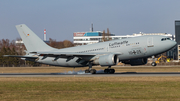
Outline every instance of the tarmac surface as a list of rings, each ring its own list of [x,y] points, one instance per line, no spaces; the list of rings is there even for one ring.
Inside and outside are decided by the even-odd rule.
[[[144,77],[142,76],[146,77],[148,76],[150,77],[155,76],[153,77],[157,76],[155,77],[160,76],[160,77],[167,76],[180,76],[180,72],[125,72],[110,74],[100,73],[94,74],[79,72],[73,72],[69,73],[0,73],[0,77]]]

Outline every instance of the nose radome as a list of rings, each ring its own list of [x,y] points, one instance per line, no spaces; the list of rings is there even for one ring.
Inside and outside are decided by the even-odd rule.
[[[172,46],[170,47],[173,47],[178,43],[175,41],[171,41],[170,45]]]
[[[178,43],[176,41],[172,41],[173,46],[174,46]]]

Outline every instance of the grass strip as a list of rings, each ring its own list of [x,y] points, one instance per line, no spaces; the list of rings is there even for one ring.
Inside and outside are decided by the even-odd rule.
[[[68,101],[72,100],[77,101],[82,101],[87,100],[85,101],[96,100],[102,101],[107,100],[132,100],[136,101],[143,100],[147,100],[151,101],[158,100],[164,100],[162,101],[169,100],[180,100],[180,91],[179,87],[180,83],[180,77],[64,77],[58,78],[60,77],[50,78],[43,77],[41,78],[0,78],[0,97],[1,101],[8,101],[6,100],[13,101],[24,101],[24,100],[28,101],[32,101],[36,100],[41,101],[60,101],[58,100],[64,101]]]

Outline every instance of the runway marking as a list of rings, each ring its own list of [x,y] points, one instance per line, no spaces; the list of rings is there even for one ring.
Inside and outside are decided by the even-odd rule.
[[[107,74],[102,73],[94,74],[88,74],[90,73],[84,74],[73,74],[57,73],[0,73],[0,77],[134,77],[134,76],[138,77],[139,75],[139,77],[156,76],[180,76],[180,72],[121,72],[123,73]]]

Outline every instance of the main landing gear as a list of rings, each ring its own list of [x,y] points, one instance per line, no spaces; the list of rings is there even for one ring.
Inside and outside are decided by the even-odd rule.
[[[89,62],[89,68],[85,70],[85,74],[86,73],[96,74],[96,70],[94,69],[92,69],[92,64],[93,63]],[[110,68],[112,67],[110,66],[106,69],[104,69],[104,73],[109,74],[114,74],[115,72],[115,70]]]
[[[96,74],[96,70],[94,69],[88,70],[90,69],[86,69],[85,72],[86,73]]]
[[[104,70],[104,73],[109,74],[114,74],[115,72],[115,70],[110,68],[112,67],[110,66],[108,66],[108,68]]]
[[[96,70],[94,69],[92,69],[92,64],[93,63],[89,62],[89,69],[86,69],[85,72],[86,73],[96,74]]]

